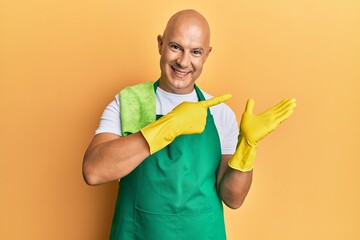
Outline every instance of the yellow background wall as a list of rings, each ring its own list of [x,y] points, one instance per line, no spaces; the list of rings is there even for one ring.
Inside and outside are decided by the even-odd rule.
[[[120,89],[127,85],[159,78],[159,72],[156,36],[162,32],[169,17],[177,11],[186,8],[195,8],[206,16],[212,28],[212,43],[213,49],[198,85],[214,95],[230,92],[235,96],[228,103],[234,109],[239,121],[247,98],[254,97],[256,112],[263,111],[285,97],[297,97],[298,106],[293,116],[260,143],[253,185],[243,207],[236,211],[226,210],[228,239],[321,240],[360,239],[360,80],[360,4],[359,0],[249,1],[158,1],[30,0],[0,0],[0,7],[0,239],[21,239],[52,240],[61,239],[92,240],[107,239],[116,196],[117,182],[90,188],[83,182],[81,172],[82,156],[96,128],[103,109]]]

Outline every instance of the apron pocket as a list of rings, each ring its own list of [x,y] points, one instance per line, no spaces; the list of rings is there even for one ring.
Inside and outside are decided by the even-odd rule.
[[[135,231],[135,239],[138,240],[194,240],[213,240],[213,221],[214,215],[212,209],[197,213],[181,214],[171,214],[155,213],[146,211],[136,208]]]

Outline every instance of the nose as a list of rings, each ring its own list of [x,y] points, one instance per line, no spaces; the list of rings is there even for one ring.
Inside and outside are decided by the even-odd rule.
[[[184,52],[181,53],[178,57],[176,62],[181,68],[185,68],[189,67],[190,63],[190,54],[184,51]]]

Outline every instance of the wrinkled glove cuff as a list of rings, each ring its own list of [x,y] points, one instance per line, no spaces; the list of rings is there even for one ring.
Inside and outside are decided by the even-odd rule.
[[[237,147],[237,149],[235,153],[229,161],[228,163],[229,167],[239,171],[246,172],[251,171],[253,168],[256,155],[256,145],[251,145],[253,144],[248,143],[248,141],[243,138],[242,137]]]

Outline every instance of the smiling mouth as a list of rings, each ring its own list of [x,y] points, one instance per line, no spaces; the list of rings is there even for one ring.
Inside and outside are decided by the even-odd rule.
[[[180,71],[171,66],[172,69],[175,76],[175,77],[180,78],[186,78],[189,72],[186,72]]]

